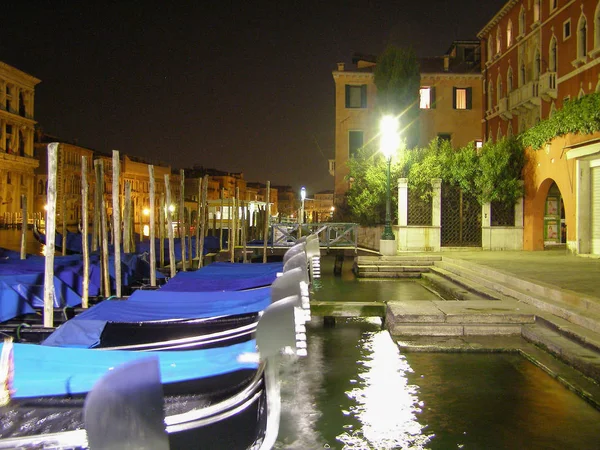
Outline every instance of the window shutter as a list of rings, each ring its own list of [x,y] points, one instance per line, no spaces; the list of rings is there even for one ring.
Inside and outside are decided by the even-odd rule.
[[[453,87],[453,109],[456,109],[456,87]]]
[[[361,106],[362,108],[366,108],[367,106],[367,85],[361,85]]]
[[[430,103],[431,103],[430,107],[433,109],[437,108],[436,107],[436,88],[434,87],[430,87]]]
[[[466,89],[466,109],[471,110],[472,108],[472,89],[473,88],[469,87],[467,88]]]
[[[349,85],[345,85],[345,107],[348,108],[350,104],[350,87]]]

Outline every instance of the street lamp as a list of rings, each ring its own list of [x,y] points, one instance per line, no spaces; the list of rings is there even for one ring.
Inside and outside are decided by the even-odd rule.
[[[301,198],[301,207],[300,222],[301,224],[304,223],[304,204],[306,197],[306,188],[303,186],[302,185],[300,194]]]
[[[380,147],[381,151],[387,160],[387,172],[386,195],[386,210],[385,225],[381,240],[395,240],[395,236],[391,227],[391,206],[390,183],[391,160],[392,154],[396,151],[399,146],[399,142],[398,121],[396,117],[392,116],[385,116],[381,119],[380,126]]]

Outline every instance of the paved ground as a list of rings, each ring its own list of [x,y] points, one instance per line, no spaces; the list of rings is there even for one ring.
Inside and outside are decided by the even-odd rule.
[[[600,258],[592,258],[570,255],[564,249],[532,252],[528,251],[454,251],[437,253],[437,255],[460,259],[490,267],[529,281],[539,282],[579,293],[588,296],[597,297],[600,302]]]

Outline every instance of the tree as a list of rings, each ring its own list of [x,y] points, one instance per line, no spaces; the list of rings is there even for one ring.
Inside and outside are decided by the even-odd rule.
[[[406,140],[407,147],[412,148],[419,143],[419,128],[418,124],[419,114],[419,104],[420,72],[418,60],[414,50],[401,48],[390,44],[378,58],[374,73],[374,82],[377,88],[377,105],[382,115],[391,114],[399,117],[402,133]]]

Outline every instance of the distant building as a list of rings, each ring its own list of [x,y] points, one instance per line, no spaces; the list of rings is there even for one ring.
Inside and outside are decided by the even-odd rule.
[[[506,3],[478,34],[482,47],[485,90],[482,132],[486,140],[495,141],[527,130],[542,120],[549,118],[567,102],[587,94],[600,92],[600,8],[597,0],[583,0],[579,2],[514,0]],[[540,250],[549,245],[566,245],[571,251],[581,254],[600,254],[600,133],[557,136],[540,151],[528,151],[529,166],[525,173],[524,231],[523,246],[529,250]]]
[[[284,222],[288,220],[297,220],[300,206],[300,202],[297,196],[297,194],[291,186],[287,185],[283,186],[280,185],[272,187],[278,191],[278,205],[279,221]]]
[[[473,141],[481,142],[482,78],[480,63],[479,41],[455,41],[444,56],[419,59],[421,72],[420,107],[420,145],[425,146],[433,139],[437,137],[451,141],[454,146],[463,146]],[[374,81],[374,71],[376,60],[375,56],[356,54],[353,59],[356,68],[349,70],[340,62],[333,74],[336,89],[335,98],[335,161],[329,165],[334,171],[334,188],[337,203],[349,187],[347,161],[357,150],[377,136],[381,117],[376,105],[377,90]]]
[[[314,194],[313,207],[313,221],[318,222],[324,222],[333,220],[334,206],[334,190],[326,190]]]
[[[5,63],[0,62],[0,225],[5,222],[12,223],[22,211],[21,196],[26,196],[27,202],[28,216],[33,212],[34,186],[35,170],[38,166],[38,162],[34,157],[34,89],[40,80]]]

